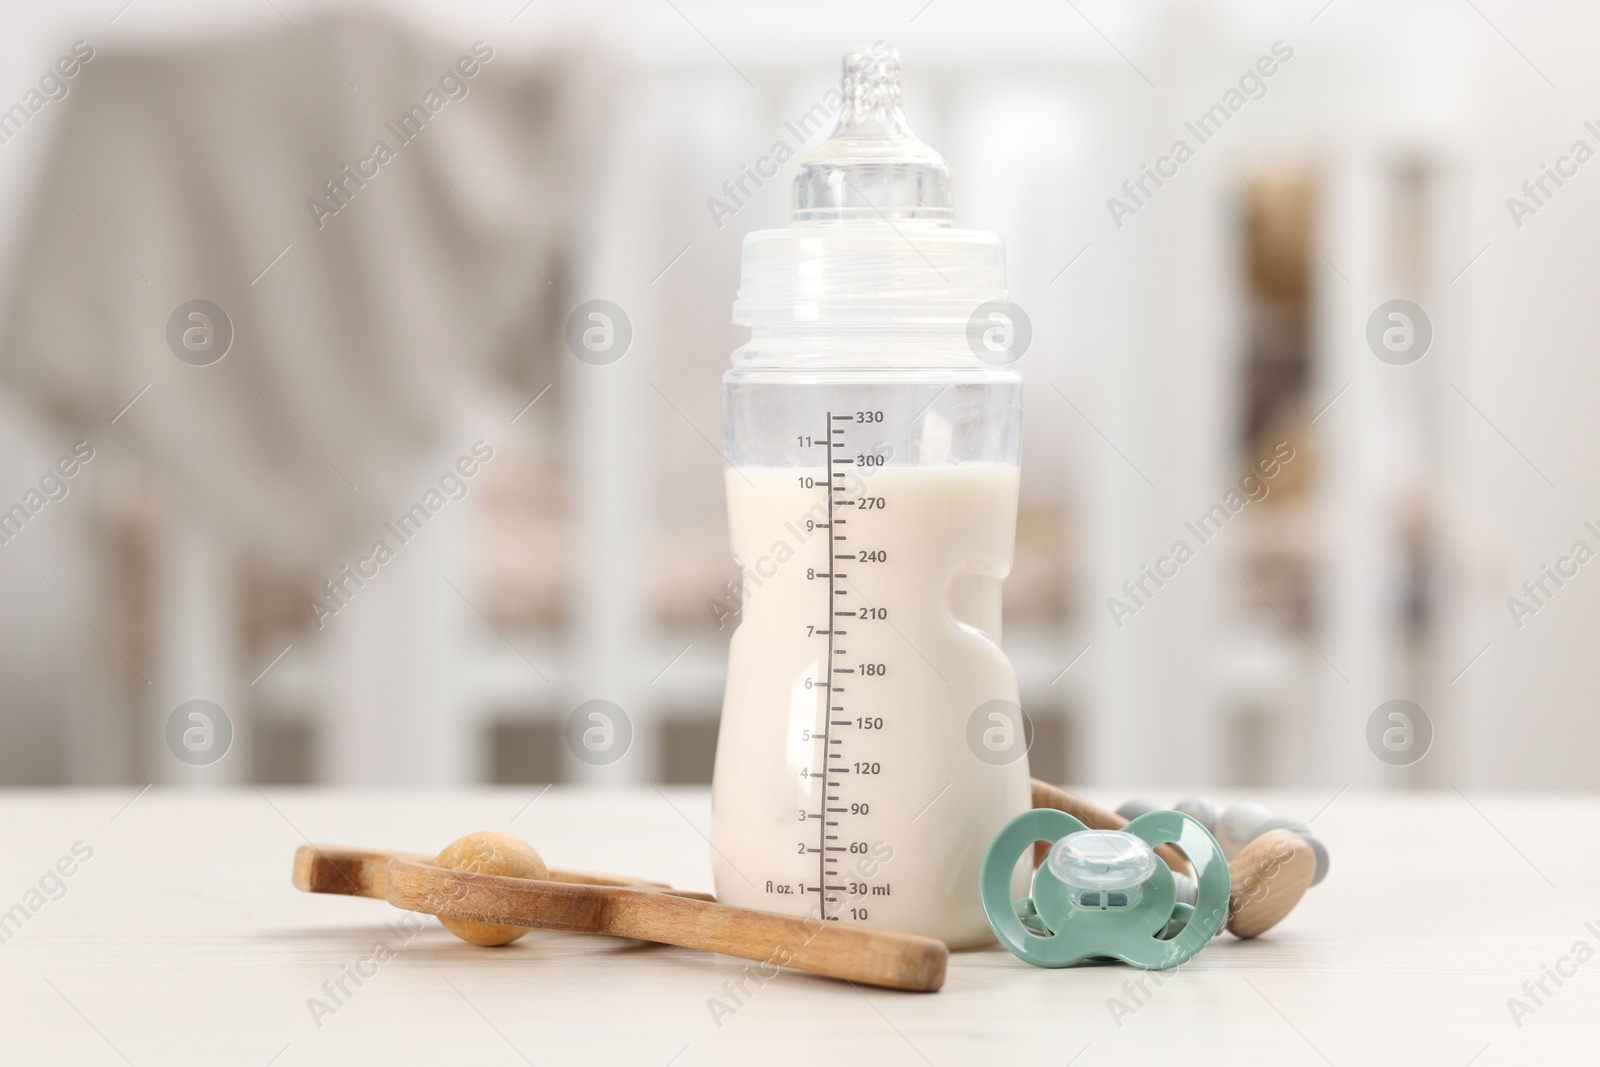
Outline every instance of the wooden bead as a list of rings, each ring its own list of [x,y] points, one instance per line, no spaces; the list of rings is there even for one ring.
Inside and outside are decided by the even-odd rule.
[[[1229,864],[1230,882],[1229,931],[1242,938],[1253,938],[1275,926],[1295,907],[1310,885],[1316,866],[1315,853],[1304,840],[1289,830],[1276,829],[1257,836],[1235,855]]]
[[[483,831],[464,836],[446,846],[434,860],[435,866],[477,874],[501,875],[543,881],[549,878],[548,868],[539,853],[519,837],[499,832]],[[440,922],[456,936],[472,944],[489,947],[509,944],[528,933],[529,927],[506,925],[441,917]]]
[[[1285,817],[1276,817],[1261,826],[1260,833],[1275,829],[1287,829],[1301,836],[1312,849],[1316,857],[1316,871],[1312,880],[1312,886],[1319,885],[1326,875],[1329,867],[1329,854],[1325,845],[1314,834],[1309,824],[1301,820]]]

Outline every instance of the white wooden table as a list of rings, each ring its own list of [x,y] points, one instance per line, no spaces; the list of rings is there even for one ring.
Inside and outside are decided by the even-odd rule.
[[[1600,799],[1454,793],[1415,795],[1325,791],[1251,794],[1277,813],[1312,816],[1333,852],[1332,873],[1282,926],[1254,944],[1225,935],[1160,984],[1120,965],[1041,971],[997,949],[954,954],[944,990],[934,995],[876,991],[788,972],[757,989],[717,1025],[707,1001],[734,1002],[724,984],[739,979],[743,961],[610,938],[536,932],[506,950],[473,949],[428,920],[419,933],[393,924],[405,914],[373,900],[301,895],[288,884],[292,852],[303,840],[429,851],[472,829],[505,829],[530,839],[553,865],[644,875],[709,890],[707,790],[646,787],[628,791],[489,789],[440,794],[277,790],[189,793],[85,791],[1,793],[0,925],[0,1064],[183,1065],[630,1063],[659,1067],[704,1064],[1171,1064],[1517,1064],[1593,1062],[1600,1033],[1600,957],[1559,964],[1572,973],[1517,1024],[1506,1004],[1582,942],[1600,952]],[[336,1003],[325,989],[353,969],[369,974]],[[68,877],[46,877],[82,841]],[[313,998],[336,1010],[312,1013]]]

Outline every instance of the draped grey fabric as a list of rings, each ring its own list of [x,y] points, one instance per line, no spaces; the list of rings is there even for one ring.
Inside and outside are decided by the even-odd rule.
[[[9,389],[113,456],[137,457],[180,499],[241,546],[284,565],[319,564],[353,534],[370,528],[435,443],[455,397],[485,385],[531,396],[550,379],[595,146],[606,90],[592,63],[570,45],[533,57],[494,39],[435,41],[381,15],[352,13],[154,49],[96,53],[71,80],[57,143],[31,210],[0,341],[0,373]],[[169,347],[168,324],[175,308],[199,298],[224,309],[235,334],[226,357],[207,367],[182,362]],[[147,385],[149,390],[113,426],[110,421]]]

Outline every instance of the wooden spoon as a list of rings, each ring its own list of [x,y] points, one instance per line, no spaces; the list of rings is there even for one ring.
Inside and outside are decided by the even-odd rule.
[[[740,908],[639,886],[609,886],[562,881],[543,881],[446,869],[419,858],[392,859],[384,878],[384,896],[394,906],[454,919],[503,925],[612,935],[705,950],[760,962],[773,969],[786,967],[875,986],[914,991],[935,991],[943,985],[949,948],[940,940],[902,933],[867,930],[813,917],[797,917]]]

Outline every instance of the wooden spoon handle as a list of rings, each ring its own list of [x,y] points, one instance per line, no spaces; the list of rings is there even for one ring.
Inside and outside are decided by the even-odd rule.
[[[907,934],[866,930],[808,917],[792,917],[637,889],[531,880],[450,870],[399,858],[390,865],[385,881],[387,901],[399,907],[450,918],[509,925],[614,935],[710,951],[760,962],[775,975],[780,966],[876,986],[915,991],[936,991],[943,983],[949,949],[939,940]]]
[[[1033,808],[1053,808],[1070,814],[1091,829],[1106,830],[1120,830],[1130,821],[1117,814],[1053,785],[1035,779],[1031,781]],[[1173,872],[1193,876],[1189,865],[1181,850],[1169,843],[1156,846],[1155,851]],[[1036,849],[1036,865],[1043,860],[1043,852]]]
[[[304,892],[358,896],[385,900],[385,882],[390,860],[400,859],[415,863],[432,863],[433,856],[409,852],[394,852],[325,845],[302,845],[295,852],[292,880],[294,886]],[[700,900],[714,900],[709,894],[673,889],[664,883],[632,878],[569,870],[550,870],[551,881],[611,886],[628,886]]]

